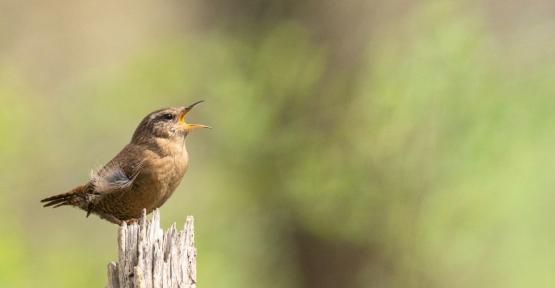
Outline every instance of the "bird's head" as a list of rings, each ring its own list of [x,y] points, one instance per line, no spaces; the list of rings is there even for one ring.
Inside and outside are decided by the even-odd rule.
[[[144,118],[136,129],[131,141],[136,143],[155,138],[177,139],[187,136],[190,131],[199,128],[212,128],[208,126],[200,124],[191,124],[186,122],[186,118],[189,112],[198,104],[203,102],[202,100],[194,103],[188,106],[171,107],[158,110],[151,113]]]

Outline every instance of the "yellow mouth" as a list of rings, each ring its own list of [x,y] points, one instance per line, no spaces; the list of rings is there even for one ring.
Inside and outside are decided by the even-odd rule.
[[[194,103],[185,108],[184,109],[179,115],[178,118],[178,123],[184,128],[188,130],[190,130],[200,128],[207,128],[211,129],[211,127],[206,125],[200,124],[190,124],[186,122],[186,117],[188,113],[192,110],[192,108],[203,101],[202,100]]]

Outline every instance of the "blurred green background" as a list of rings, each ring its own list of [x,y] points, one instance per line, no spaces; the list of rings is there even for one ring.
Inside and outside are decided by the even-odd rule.
[[[183,223],[187,214],[195,215],[199,287],[555,287],[555,192],[555,87],[555,5],[553,1],[483,1],[333,0],[284,1],[224,0],[25,1],[1,0],[0,13],[0,287],[102,287],[106,282],[106,264],[116,258],[117,227],[75,209],[42,209],[39,199],[66,191],[87,179],[89,171],[111,159],[129,140],[136,125],[150,111],[167,106],[188,104],[200,99],[207,100],[190,118],[216,129],[196,132],[187,140],[192,164],[181,186],[161,210],[164,224]]]

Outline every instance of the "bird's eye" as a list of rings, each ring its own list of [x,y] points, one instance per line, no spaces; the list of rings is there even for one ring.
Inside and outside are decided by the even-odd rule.
[[[160,119],[168,121],[166,120],[173,120],[175,116],[173,114],[169,113],[164,113],[166,114],[162,114],[160,117]]]

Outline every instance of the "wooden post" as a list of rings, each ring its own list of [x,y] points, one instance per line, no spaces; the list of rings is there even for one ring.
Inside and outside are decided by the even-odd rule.
[[[108,264],[108,288],[163,288],[167,287],[196,288],[196,250],[194,246],[194,220],[192,216],[188,216],[183,231],[177,231],[175,223],[167,230],[163,231],[160,227],[160,216],[159,211],[155,209],[150,220],[146,219],[146,211],[137,223],[128,225],[124,223],[119,227],[118,244],[119,260]]]

